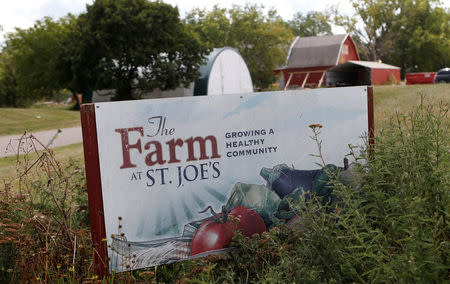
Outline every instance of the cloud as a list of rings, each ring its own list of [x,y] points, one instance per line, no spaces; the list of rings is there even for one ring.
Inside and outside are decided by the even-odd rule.
[[[91,4],[94,0],[19,0],[17,1],[2,1],[2,6],[0,10],[0,24],[3,28],[3,31],[0,31],[0,42],[3,42],[6,34],[14,31],[15,28],[19,28],[26,29],[32,27],[36,21],[48,16],[56,19],[64,16],[69,13],[76,14],[83,12],[86,8],[86,4]]]
[[[46,16],[57,18],[64,16],[68,13],[77,14],[85,10],[86,4],[91,4],[94,0],[23,0],[9,1],[3,0],[0,12],[0,24],[3,28],[3,32],[0,30],[0,42],[2,42],[6,33],[13,32],[15,27],[24,28],[28,28],[32,26],[36,20],[40,19]],[[274,7],[285,20],[291,20],[295,13],[300,12],[304,14],[310,11],[322,11],[333,5],[338,5],[338,9],[340,13],[348,15],[353,14],[353,9],[349,1],[329,0],[318,0],[314,1],[298,0],[281,0],[277,1],[267,0],[248,0],[247,3],[252,4],[260,4],[264,6],[266,11]],[[164,2],[178,7],[180,12],[180,16],[183,17],[194,8],[203,8],[210,9],[215,5],[226,8],[231,8],[233,4],[243,5],[242,1],[232,0],[224,0],[220,1],[202,0],[191,1],[181,0],[165,0]],[[338,33],[346,32],[341,28],[333,27],[333,32]],[[450,7],[450,0],[443,0],[443,7]]]
[[[0,25],[4,28],[0,33],[0,42],[4,42],[4,37],[8,32],[13,32],[15,27],[26,29],[32,26],[36,21],[46,16],[57,18],[65,16],[69,13],[76,14],[83,12],[86,8],[86,4],[91,4],[94,0],[18,0],[16,1],[3,1],[0,11]],[[303,0],[299,1],[293,0],[282,0],[274,2],[270,0],[249,0],[248,3],[253,4],[260,4],[264,6],[266,11],[272,8],[276,9],[281,16],[287,20],[291,19],[296,12],[301,12],[305,13],[312,10],[322,10],[334,3],[338,3],[338,0],[327,0],[309,1]],[[231,8],[235,4],[243,6],[242,1],[232,0],[213,1],[207,0],[188,1],[182,0],[165,0],[164,2],[178,7],[180,12],[180,16],[183,17],[194,8],[203,8],[210,9],[215,5],[219,5],[219,7]],[[352,8],[348,2],[341,5],[341,12]]]

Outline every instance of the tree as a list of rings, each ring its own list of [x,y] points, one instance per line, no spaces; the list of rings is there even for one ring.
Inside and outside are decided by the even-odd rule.
[[[106,88],[113,88],[117,91],[115,99],[122,100],[134,98],[132,91],[137,88],[144,90],[152,90],[153,88],[170,89],[177,88],[180,84],[189,85],[198,75],[198,69],[208,51],[200,42],[183,24],[179,18],[178,9],[162,2],[151,2],[144,0],[96,0],[93,4],[87,6],[87,12],[79,17],[79,37],[73,52],[73,69],[76,85],[87,89]]]
[[[0,106],[12,106],[16,107],[24,104],[25,100],[20,95],[17,91],[17,83],[15,75],[16,73],[14,64],[12,62],[10,54],[4,50],[0,54]]]
[[[370,60],[377,60],[379,59],[377,47],[384,39],[388,40],[387,34],[390,30],[395,19],[396,4],[397,0],[350,0],[355,12],[354,16],[343,16],[339,14],[336,7],[332,8],[335,15],[334,21],[337,25],[342,26],[350,33],[358,45],[361,57]],[[362,23],[362,29],[359,23]]]
[[[216,6],[210,11],[202,9],[196,9],[187,15],[185,20],[188,25],[210,48],[228,46],[236,48],[242,55],[249,69],[253,82],[257,87],[266,88],[276,79],[272,70],[285,63],[286,55],[293,38],[293,34],[281,17],[277,15],[276,10],[269,10],[266,14],[261,6],[248,4],[244,6],[235,5],[230,9],[223,9]]]
[[[294,36],[300,36],[304,37],[309,36],[316,36],[331,35],[332,33],[330,22],[331,22],[330,15],[324,12],[310,11],[304,16],[301,12],[297,12],[294,16],[292,20],[288,22],[289,25],[293,32]]]
[[[41,98],[50,96],[55,92],[65,87],[65,82],[61,82],[59,66],[60,62],[59,56],[64,48],[63,42],[66,32],[66,20],[55,21],[47,17],[42,20],[37,21],[34,26],[28,29],[16,29],[15,32],[8,34],[6,42],[1,54],[1,64],[3,72],[0,76],[3,86],[2,95],[4,99],[4,104],[15,106],[21,106]]]
[[[399,4],[399,16],[393,28],[397,35],[394,46],[395,52],[388,54],[385,58],[390,61],[401,66],[404,72],[436,71],[441,68],[450,66],[450,13],[441,7],[437,6],[439,2],[424,0],[402,0]]]
[[[344,27],[350,32],[358,44],[362,57],[371,60],[380,60],[402,67],[402,73],[416,71],[433,71],[450,64],[450,37],[449,12],[440,6],[440,2],[436,0],[351,0],[356,13],[351,17],[341,16],[335,11],[335,23]],[[363,22],[363,28],[359,28],[358,22]]]

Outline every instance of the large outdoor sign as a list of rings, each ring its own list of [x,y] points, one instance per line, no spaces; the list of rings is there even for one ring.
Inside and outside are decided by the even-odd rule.
[[[312,132],[311,125],[320,126],[323,158],[328,163],[327,170],[338,171],[342,169],[344,157],[349,153],[348,144],[362,144],[361,136],[373,127],[371,87],[358,87],[233,95],[213,97],[195,97],[101,103],[82,106],[82,119],[92,231],[97,250],[97,263],[100,270],[105,267],[116,272],[152,266],[221,252],[232,236],[228,233],[231,227],[241,229],[246,236],[264,231],[281,222],[290,222],[293,216],[286,198],[300,198],[309,192],[322,192],[324,171],[318,164],[319,160],[310,154],[318,154],[317,143],[311,139]]]

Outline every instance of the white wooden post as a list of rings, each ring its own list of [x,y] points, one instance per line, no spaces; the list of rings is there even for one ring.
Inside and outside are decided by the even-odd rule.
[[[304,87],[309,76],[310,72],[309,71],[306,75],[301,87],[301,88],[305,88]]]
[[[321,78],[319,81],[318,89],[319,88],[320,88],[323,81],[325,75],[325,71],[323,71]]]
[[[293,73],[290,73],[290,75],[284,89],[286,91],[288,87],[293,76]]]

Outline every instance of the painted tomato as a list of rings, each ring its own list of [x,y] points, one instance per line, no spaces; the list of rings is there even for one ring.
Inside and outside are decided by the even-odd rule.
[[[195,255],[200,253],[224,248],[224,247],[232,242],[232,239],[236,230],[242,231],[243,235],[250,238],[253,234],[260,234],[267,230],[263,221],[263,220],[256,211],[239,205],[228,212],[224,212],[219,215],[215,213],[216,219],[208,220],[204,221],[197,230],[193,238],[191,246],[191,255]]]
[[[195,255],[203,252],[220,249],[224,248],[227,244],[231,243],[234,233],[232,227],[227,223],[222,223],[215,221],[208,220],[203,222],[197,230],[193,238],[191,246],[191,255]]]
[[[251,238],[250,237],[255,234],[261,234],[266,231],[266,228],[263,220],[257,212],[253,210],[243,206],[239,206],[234,208],[230,211],[229,216],[236,218],[237,227],[236,229],[242,232],[244,236]],[[234,222],[229,218],[228,222],[232,224]]]

